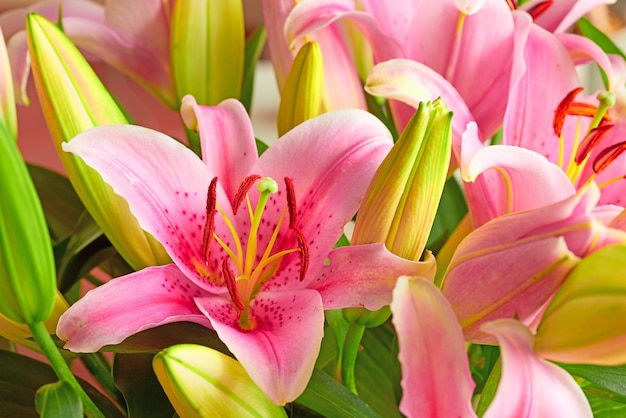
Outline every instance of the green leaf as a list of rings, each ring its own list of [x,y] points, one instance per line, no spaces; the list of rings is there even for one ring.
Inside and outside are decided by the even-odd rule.
[[[606,388],[615,393],[626,396],[626,365],[618,366],[601,366],[581,364],[565,364],[559,363],[560,366],[571,374],[585,379],[595,383],[601,387]]]
[[[586,18],[581,18],[577,23],[578,28],[583,36],[584,36],[596,43],[605,53],[612,54],[617,54],[626,60],[626,56],[623,52],[607,35],[597,28]],[[603,69],[598,64],[598,68],[602,77],[605,87],[609,87],[608,77]]]
[[[170,418],[174,415],[174,410],[157,379],[152,367],[153,354],[143,353],[136,354],[117,354],[114,361],[113,372],[116,385],[122,393],[126,401],[129,418],[141,417],[166,418]]]
[[[324,372],[314,369],[312,377],[303,394],[295,400],[296,403],[306,407],[324,416],[340,418],[356,417],[360,418],[375,417],[381,417],[374,410],[361,399],[355,395],[346,388]]]
[[[269,145],[257,138],[255,138],[255,139],[259,157],[260,156],[269,148]]]
[[[479,400],[476,412],[479,417],[482,417],[486,411],[493,400],[495,396],[502,372],[501,361],[497,361],[490,374],[485,384]]]
[[[267,34],[264,26],[260,26],[251,34],[246,42],[245,49],[244,68],[240,98],[240,102],[245,106],[247,112],[250,113],[251,109],[252,97],[253,92],[255,71],[256,65],[260,57],[266,42]]]
[[[83,413],[82,402],[69,383],[63,381],[59,381],[54,383],[50,383],[43,386],[36,392],[35,403],[36,409],[42,418],[83,418]]]
[[[40,198],[46,219],[50,232],[52,241],[56,243],[69,236],[73,231],[77,221],[85,209],[73,188],[67,178],[51,170],[39,166],[31,165],[27,165],[38,195]]]
[[[43,363],[28,357],[4,350],[0,350],[0,398],[0,415],[6,417],[35,418],[39,417],[35,407],[35,395],[37,390],[46,384],[58,381],[57,377],[49,365]],[[79,379],[82,386],[107,418],[124,418],[122,412],[107,398],[89,384]]]
[[[626,414],[626,405],[609,400],[590,396],[586,393],[590,405],[592,409],[593,415],[596,418],[623,418]]]

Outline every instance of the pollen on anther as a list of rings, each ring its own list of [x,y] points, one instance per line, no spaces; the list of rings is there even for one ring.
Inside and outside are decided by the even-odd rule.
[[[236,279],[233,273],[228,264],[228,260],[224,259],[222,263],[222,270],[224,281],[232,301],[237,308],[241,310],[246,309],[239,295],[238,290],[236,283]]]
[[[284,179],[286,187],[287,197],[286,196],[289,215],[289,228],[294,229],[297,221],[297,208],[296,203],[295,192],[293,182],[291,178],[285,177]]]
[[[206,219],[203,230],[203,243],[202,250],[205,261],[208,259],[211,240],[215,229],[216,200],[216,195],[217,177],[212,179],[207,191],[206,212]]]
[[[236,215],[238,210],[250,189],[257,180],[261,178],[260,176],[255,174],[256,175],[251,175],[246,177],[240,185],[233,199],[232,206],[234,215]]]

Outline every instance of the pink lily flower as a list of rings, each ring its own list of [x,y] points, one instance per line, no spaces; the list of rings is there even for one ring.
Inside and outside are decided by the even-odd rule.
[[[399,357],[402,369],[402,382],[403,394],[400,404],[400,410],[406,417],[477,417],[472,408],[472,393],[475,385],[471,377],[462,330],[449,303],[436,286],[420,277],[401,277],[393,293],[391,308],[399,345]],[[502,376],[495,396],[484,417],[511,417],[560,416],[592,417],[591,409],[581,389],[570,375],[559,367],[540,358],[533,352],[533,335],[519,321],[505,319],[487,323],[482,326],[483,331],[492,335],[501,347],[502,365]],[[431,361],[436,356],[437,362]]]
[[[364,33],[372,48],[375,62],[379,63],[394,58],[404,58],[414,60],[431,68],[451,83],[463,98],[485,137],[493,135],[501,125],[506,103],[506,96],[513,71],[513,54],[520,52],[515,46],[518,29],[505,1],[489,0],[465,5],[453,0],[447,0],[436,3],[418,0],[394,2],[362,1],[363,10],[358,10],[353,0],[317,0],[300,2],[292,11],[285,24],[285,36],[290,43],[342,19],[349,19]],[[394,117],[399,130],[405,125],[412,113],[410,108],[395,108]],[[421,33],[437,34],[433,37],[421,36],[411,31],[417,27]]]
[[[375,171],[392,144],[391,134],[375,117],[363,111],[351,110],[329,113],[302,123],[287,133],[258,158],[250,121],[241,103],[230,99],[215,107],[198,106],[190,96],[185,97],[181,113],[190,129],[199,129],[203,152],[203,161],[178,142],[155,131],[133,126],[103,126],[83,133],[64,146],[66,150],[75,153],[102,175],[120,195],[124,196],[142,226],[164,245],[175,264],[146,269],[108,282],[88,294],[69,309],[60,320],[57,333],[71,351],[95,351],[108,344],[116,344],[138,331],[176,321],[192,321],[213,329],[272,401],[280,405],[295,399],[306,387],[319,351],[323,330],[323,310],[362,306],[373,310],[391,302],[391,292],[399,274],[431,275],[434,264],[412,262],[393,255],[381,244],[331,249],[356,210]]]
[[[576,21],[592,9],[603,4],[609,4],[613,2],[612,0],[531,0],[523,4],[518,10],[522,10],[527,12],[533,17],[534,23],[551,32],[558,33],[562,33],[572,26]],[[515,10],[517,7],[517,1],[513,0],[506,0]]]
[[[466,340],[473,342],[490,342],[490,338],[481,331],[481,325],[488,321],[503,318],[516,318],[529,327],[540,317],[546,304],[559,288],[571,270],[581,258],[605,246],[619,242],[626,242],[626,233],[606,226],[606,222],[617,216],[618,211],[597,213],[596,205],[601,194],[595,184],[591,183],[576,194],[555,204],[528,211],[501,216],[477,228],[466,237],[457,248],[448,267],[441,286],[443,293],[450,302],[464,331]]]
[[[525,70],[519,78],[513,81],[503,128],[503,143],[533,150],[544,156],[559,167],[577,189],[592,181],[600,185],[602,192],[600,204],[615,204],[624,206],[623,195],[626,182],[622,181],[626,172],[626,146],[623,139],[623,133],[626,128],[626,119],[606,109],[594,98],[577,98],[582,91],[576,70],[576,64],[592,59],[600,65],[607,74],[611,90],[623,85],[626,74],[626,64],[621,57],[605,55],[595,44],[585,38],[570,34],[555,35],[533,24],[528,37],[522,59]],[[594,117],[602,118],[592,123]]]

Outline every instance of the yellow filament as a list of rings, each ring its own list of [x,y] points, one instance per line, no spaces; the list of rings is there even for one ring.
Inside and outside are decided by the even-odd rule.
[[[242,263],[243,257],[243,252],[241,243],[237,232],[234,226],[223,210],[218,204],[216,207],[224,220],[230,232],[237,250],[237,254],[236,257],[234,253],[214,232],[214,236],[218,242],[235,262],[237,266],[238,271],[241,271],[243,267]]]

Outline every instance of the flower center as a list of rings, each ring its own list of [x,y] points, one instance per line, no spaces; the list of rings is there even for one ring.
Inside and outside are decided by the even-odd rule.
[[[308,267],[309,254],[307,245],[301,230],[297,227],[295,194],[292,180],[285,176],[286,202],[276,224],[272,229],[271,236],[264,250],[261,246],[259,228],[262,224],[264,212],[270,196],[278,192],[279,187],[276,181],[270,177],[262,178],[257,175],[250,175],[242,182],[232,202],[233,212],[235,216],[245,200],[249,221],[249,229],[245,231],[238,231],[235,224],[217,203],[216,195],[217,177],[212,180],[207,192],[206,217],[203,234],[203,253],[205,265],[209,265],[210,249],[212,242],[216,242],[228,255],[221,263],[221,278],[228,291],[233,305],[240,312],[240,324],[243,329],[253,329],[254,322],[250,315],[250,304],[261,288],[276,272],[283,258],[290,253],[299,253],[300,259],[299,277],[302,281]],[[292,247],[283,248],[275,245],[286,216],[289,221],[288,229],[295,235],[297,244]],[[229,231],[233,244],[227,244],[226,237],[219,237],[215,231],[215,216],[218,212],[221,215]],[[249,192],[256,182],[259,195],[255,208],[251,203]],[[241,239],[247,235],[247,242]]]
[[[580,87],[571,91],[559,104],[555,112],[553,125],[554,131],[559,137],[560,142],[558,164],[562,168],[573,184],[577,184],[583,171],[587,164],[591,164],[593,173],[585,182],[591,182],[596,175],[608,168],[613,161],[626,150],[626,141],[611,145],[605,146],[602,141],[605,136],[614,126],[607,111],[615,102],[614,94],[610,92],[603,92],[598,95],[599,106],[575,101],[576,96],[584,90]],[[579,118],[578,127],[571,152],[567,163],[565,163],[565,150],[563,134],[563,127],[567,116],[575,116]],[[580,124],[582,116],[592,119],[581,141],[580,139]],[[600,184],[600,188],[604,187],[624,178],[624,175]],[[599,150],[591,160],[590,156],[593,150]]]

